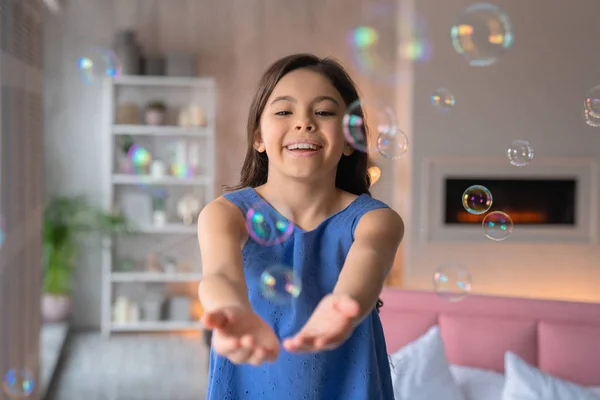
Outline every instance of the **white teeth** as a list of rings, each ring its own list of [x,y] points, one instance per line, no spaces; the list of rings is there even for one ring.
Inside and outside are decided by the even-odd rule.
[[[318,146],[312,144],[306,143],[296,143],[298,144],[294,144],[287,146],[288,151],[289,150],[300,149],[305,149],[318,150]]]

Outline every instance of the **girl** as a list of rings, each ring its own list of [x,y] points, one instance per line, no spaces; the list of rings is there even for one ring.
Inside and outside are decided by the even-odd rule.
[[[203,324],[213,332],[207,400],[297,399],[320,400],[393,400],[391,377],[382,327],[376,308],[380,291],[390,270],[404,231],[402,218],[383,203],[370,197],[366,154],[353,150],[344,139],[342,121],[346,108],[359,98],[353,82],[337,62],[307,54],[297,54],[280,59],[267,69],[252,103],[247,124],[248,148],[237,190],[216,199],[204,208],[198,220],[198,234],[203,266],[203,278],[197,290],[204,309]],[[250,238],[244,217],[249,208],[259,201],[265,202],[274,210],[288,210],[286,217],[295,222],[292,235],[277,246],[262,246]],[[302,281],[302,292],[289,304],[273,304],[259,294],[260,276],[266,267],[277,263],[289,264]],[[309,149],[297,149],[299,143],[310,144]]]

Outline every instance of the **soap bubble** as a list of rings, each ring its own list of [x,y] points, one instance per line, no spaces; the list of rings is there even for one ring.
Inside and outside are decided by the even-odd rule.
[[[507,155],[511,164],[520,167],[529,164],[532,160],[534,156],[534,151],[531,145],[528,141],[519,139],[512,142],[507,149]]]
[[[493,198],[491,193],[485,186],[477,185],[473,185],[466,189],[462,197],[462,202],[463,206],[469,213],[477,215],[486,213],[491,207],[493,202]]]
[[[455,302],[460,301],[470,293],[472,282],[470,272],[462,264],[450,262],[441,265],[437,268],[433,276],[433,283],[435,291],[439,296],[448,301]]]
[[[11,369],[6,374],[3,384],[3,388],[6,395],[14,399],[21,399],[30,396],[33,392],[35,387],[33,374],[25,369]]]
[[[294,298],[298,297],[301,291],[301,281],[297,275],[293,271],[290,267],[283,265],[274,265],[269,267],[261,274],[260,285],[260,291],[262,296],[271,302],[281,304],[289,302]]]
[[[583,114],[583,118],[586,124],[592,127],[597,128],[595,127],[600,127],[600,116],[598,117],[594,117],[589,110],[585,109],[584,108]]]
[[[246,217],[246,224],[250,237],[258,243],[262,245],[269,246],[279,244],[285,241],[292,235],[294,227],[293,223],[287,219],[265,201],[259,201],[252,206],[247,212]]]
[[[488,66],[496,62],[501,55],[513,44],[513,38],[512,27],[506,14],[494,5],[483,3],[478,3],[469,6],[460,13],[451,29],[451,35],[452,43],[457,53],[461,54],[471,66]]]
[[[114,53],[110,50],[101,48],[93,48],[86,54],[78,58],[78,68],[81,81],[87,84],[93,83],[96,79],[100,79],[106,77],[117,77],[121,75],[121,67],[118,59]]]
[[[134,143],[129,149],[127,156],[133,169],[133,172],[139,174],[148,174],[148,169],[152,160],[151,154],[148,150],[141,146]]]
[[[343,131],[347,142],[355,149],[362,152],[368,152],[369,134],[373,135],[376,139],[382,134],[390,134],[396,132],[396,120],[394,112],[388,107],[376,101],[366,102],[358,99],[349,106],[343,120]]]
[[[585,96],[584,109],[588,112],[591,117],[596,118],[600,118],[600,86],[596,86],[588,91]]]
[[[494,211],[487,214],[484,218],[482,224],[486,238],[496,241],[502,241],[508,238],[512,234],[514,226],[511,217],[503,211]]]
[[[368,168],[367,172],[369,176],[370,180],[370,185],[372,186],[373,185],[380,179],[381,175],[381,169],[376,166],[372,166]]]
[[[0,217],[0,248],[1,250],[5,237],[5,229],[4,218],[1,214]]]
[[[439,88],[434,91],[430,98],[431,102],[435,109],[441,112],[446,112],[450,110],[456,103],[454,95],[448,89],[444,88]]]
[[[399,129],[394,132],[384,132],[380,133],[377,139],[377,152],[386,158],[394,160],[398,159],[404,154],[405,154],[408,148],[408,139],[405,133]]]

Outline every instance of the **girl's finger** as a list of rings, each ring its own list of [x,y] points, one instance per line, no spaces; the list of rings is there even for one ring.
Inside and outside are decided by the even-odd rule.
[[[226,356],[232,363],[237,364],[242,364],[247,363],[250,356],[251,355],[253,350],[240,347],[240,348],[234,351],[227,355]]]
[[[250,356],[248,360],[248,363],[255,366],[259,365],[264,362],[265,362],[267,354],[265,350],[259,347],[256,347]]]
[[[241,337],[243,338],[240,339],[240,343],[242,347],[249,349],[254,348],[256,345],[255,340],[253,336],[248,334]]]

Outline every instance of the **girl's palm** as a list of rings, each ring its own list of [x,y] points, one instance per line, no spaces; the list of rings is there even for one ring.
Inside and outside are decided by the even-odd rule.
[[[215,352],[227,358],[232,362],[238,364],[248,363],[254,365],[258,365],[264,362],[273,361],[279,356],[279,341],[272,328],[252,310],[242,306],[231,306],[222,308],[203,315],[203,322],[206,327],[213,330],[213,340],[212,345]]]
[[[348,296],[343,296],[331,294],[323,298],[307,322],[297,335],[291,338],[286,339],[283,343],[284,348],[291,352],[313,352],[334,349],[341,345],[352,333],[354,326],[354,320],[358,316],[360,309],[359,304],[353,299]]]

